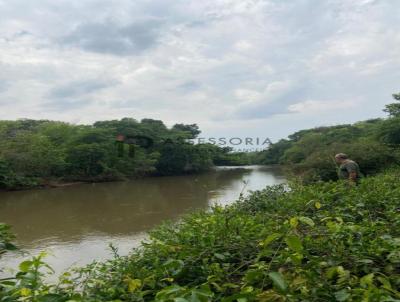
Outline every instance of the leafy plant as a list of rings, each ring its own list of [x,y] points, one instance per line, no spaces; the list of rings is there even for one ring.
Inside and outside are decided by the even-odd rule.
[[[17,249],[16,247],[12,242],[14,239],[14,235],[11,233],[10,226],[6,224],[2,223],[0,223],[0,257],[8,251],[12,251]]]
[[[48,269],[41,256],[22,263],[15,280],[1,284],[0,301],[67,301],[71,302],[126,301],[222,301],[226,302],[263,301],[380,301],[400,301],[400,273],[400,176],[398,169],[373,177],[364,178],[359,186],[351,187],[341,182],[329,182],[306,185],[295,183],[270,187],[241,198],[229,207],[216,206],[209,211],[201,211],[187,215],[177,223],[167,223],[150,232],[150,240],[127,256],[120,256],[114,248],[115,258],[104,262],[97,262],[63,275],[57,285],[43,283],[43,270]]]

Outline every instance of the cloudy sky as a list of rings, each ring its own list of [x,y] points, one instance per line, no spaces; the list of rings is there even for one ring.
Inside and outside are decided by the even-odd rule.
[[[0,0],[0,119],[33,118],[61,120],[76,123],[91,123],[97,120],[116,119],[125,117],[162,119],[168,126],[178,122],[199,124],[205,136],[234,136],[269,137],[273,140],[283,137],[296,130],[322,125],[354,122],[363,119],[384,116],[381,110],[385,103],[391,102],[391,94],[400,91],[400,1],[396,0],[291,0],[78,0]]]

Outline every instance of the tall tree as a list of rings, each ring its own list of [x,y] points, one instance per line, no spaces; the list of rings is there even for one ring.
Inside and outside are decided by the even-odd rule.
[[[383,111],[388,113],[390,117],[399,117],[400,115],[400,93],[396,93],[398,94],[393,94],[392,97],[399,102],[389,104],[385,106],[385,108]]]
[[[188,134],[188,138],[191,139],[193,139],[197,137],[201,132],[197,124],[175,124],[172,128],[172,130],[181,131],[181,132],[185,132]]]

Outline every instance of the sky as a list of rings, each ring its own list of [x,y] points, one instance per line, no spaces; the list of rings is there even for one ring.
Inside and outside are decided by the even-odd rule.
[[[169,126],[178,123],[197,123],[203,131],[201,137],[252,137],[269,138],[274,141],[300,129],[348,123],[383,116],[382,107],[392,101],[391,94],[400,91],[400,1],[396,0],[291,0],[92,0],[0,0],[0,119],[26,118],[60,120],[73,123],[88,124],[98,120],[120,119],[124,117],[161,119]]]

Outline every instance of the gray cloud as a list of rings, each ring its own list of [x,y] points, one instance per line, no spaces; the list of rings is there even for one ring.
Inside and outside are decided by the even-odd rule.
[[[199,82],[193,81],[187,81],[179,85],[178,86],[177,88],[182,91],[186,93],[188,93],[201,89],[201,85],[202,86]]]
[[[295,103],[299,102],[307,98],[307,93],[308,87],[292,87],[286,91],[285,91],[276,97],[272,98],[273,99],[267,97],[259,102],[247,105],[241,106],[234,111],[233,117],[240,119],[264,119],[274,115],[287,113],[291,113],[288,109],[289,105]]]
[[[9,87],[10,86],[10,82],[8,81],[0,80],[0,93],[6,91]]]
[[[112,87],[118,84],[119,82],[115,80],[91,79],[90,80],[86,80],[71,82],[58,87],[53,88],[49,93],[49,98],[53,98],[57,99],[62,98],[69,98],[80,97],[86,94],[97,92],[102,89]]]
[[[52,111],[69,111],[90,106],[96,102],[95,98],[89,98],[88,95],[95,93],[97,94],[101,92],[101,90],[112,87],[119,84],[119,81],[112,79],[103,79],[90,79],[78,81],[73,81],[63,85],[52,88],[49,92],[47,97],[48,101],[42,103],[42,106]]]
[[[77,109],[82,109],[95,103],[94,102],[93,100],[89,100],[77,98],[75,99],[54,99],[50,101],[42,103],[41,105],[48,110],[53,112],[62,111],[73,111]]]
[[[122,26],[110,21],[106,21],[102,23],[84,23],[78,26],[70,33],[58,40],[62,44],[67,45],[84,49],[84,50],[99,53],[118,55],[137,55],[157,45],[162,32],[162,25],[165,23],[160,19],[150,18],[139,21],[135,21],[128,25]]]
[[[0,118],[25,116],[28,107],[32,117],[72,120],[79,119],[86,122],[138,114],[135,118],[153,117],[172,122],[193,122],[218,125],[217,129],[237,123],[251,130],[253,123],[269,123],[270,129],[290,129],[308,127],[329,123],[348,122],[381,115],[384,104],[391,101],[391,94],[399,89],[400,68],[400,6],[396,1],[346,0],[324,1],[298,0],[285,1],[269,0],[171,0],[65,1],[39,0],[32,2],[21,0],[0,0],[0,79],[9,84],[0,84],[2,108]],[[345,110],[353,100],[366,105],[359,109]]]

